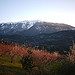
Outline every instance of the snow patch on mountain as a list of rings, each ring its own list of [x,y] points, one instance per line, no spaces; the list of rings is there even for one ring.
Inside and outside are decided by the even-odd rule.
[[[31,20],[29,21],[28,20],[20,22],[22,23],[22,28],[27,28],[28,29],[32,27],[37,21],[38,23],[38,20]]]
[[[12,25],[11,28],[12,29],[15,27]]]
[[[51,33],[59,31],[68,30],[75,30],[75,28],[69,25],[64,24],[56,23],[45,22],[37,20],[24,20],[26,21],[17,22],[13,22],[9,23],[11,22],[7,23],[0,23],[0,33],[3,34],[3,33],[6,34],[10,34],[15,33],[13,34],[17,33],[21,33],[21,31],[25,31],[23,32],[25,36],[26,33],[27,34],[31,35],[29,34],[33,35],[37,34],[35,35],[42,33],[40,34],[45,33]],[[34,32],[34,33],[33,34],[33,32]]]
[[[37,26],[36,29],[40,31],[41,31],[41,27],[39,26]]]
[[[4,23],[0,23],[0,30],[5,30],[9,31],[10,30],[14,30],[14,32],[19,31],[21,31],[26,30],[30,28],[37,22],[39,21],[37,20],[24,20],[26,21],[16,22],[12,22]]]

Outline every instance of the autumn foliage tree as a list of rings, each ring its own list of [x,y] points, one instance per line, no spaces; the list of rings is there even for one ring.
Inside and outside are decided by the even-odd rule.
[[[10,55],[11,57],[11,64],[12,62],[14,57],[17,56],[21,58],[26,56],[30,56],[29,55],[34,58],[34,60],[38,65],[38,63],[42,63],[45,62],[46,63],[50,61],[58,59],[58,58],[60,59],[63,57],[61,55],[55,52],[51,54],[51,53],[48,52],[43,50],[38,50],[40,49],[36,50],[30,47],[24,48],[24,45],[20,45],[18,44],[14,45],[14,43],[8,43],[10,44],[7,43],[6,45],[6,43],[2,41],[0,44],[0,56],[6,55]],[[33,52],[31,54],[27,51]],[[37,59],[38,59],[38,60],[37,61]]]
[[[12,62],[14,57],[17,56],[21,58],[25,53],[25,51],[23,47],[19,45],[15,45],[12,43],[8,44],[8,42],[6,45],[6,43],[2,41],[0,44],[0,56],[6,55],[10,55],[11,57],[11,64]]]

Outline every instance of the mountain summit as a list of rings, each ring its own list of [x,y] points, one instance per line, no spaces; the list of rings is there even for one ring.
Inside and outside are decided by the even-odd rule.
[[[28,20],[24,21],[18,22],[13,23],[15,22],[5,23],[0,23],[0,34],[22,34],[26,36],[32,35],[30,36],[35,35],[36,35],[44,33],[51,33],[60,31],[69,30],[75,30],[75,28],[71,26],[66,24],[56,23],[45,22],[43,21],[33,20],[29,21]]]

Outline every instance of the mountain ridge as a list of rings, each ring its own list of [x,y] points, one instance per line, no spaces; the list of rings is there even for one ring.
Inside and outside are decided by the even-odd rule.
[[[11,34],[9,35],[14,34],[21,34],[25,36],[33,36],[45,33],[52,33],[60,31],[69,30],[75,30],[75,27],[65,24],[59,23],[43,22],[45,21],[31,20],[32,21],[25,20],[27,21],[16,22],[2,23],[0,23],[0,34]]]

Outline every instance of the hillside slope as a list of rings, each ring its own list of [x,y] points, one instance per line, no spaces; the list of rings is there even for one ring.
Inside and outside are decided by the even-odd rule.
[[[14,35],[0,35],[0,39],[4,38],[2,39],[6,40],[20,43],[21,44],[27,41],[33,46],[39,45],[40,50],[44,45],[44,48],[48,49],[47,50],[52,52],[53,51],[58,51],[62,53],[63,52],[66,50],[67,51],[69,51],[69,47],[72,46],[72,40],[75,40],[75,30],[70,30],[66,31],[62,31],[49,34],[42,34],[35,36],[25,36],[16,34]]]

